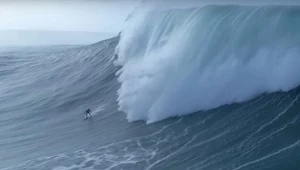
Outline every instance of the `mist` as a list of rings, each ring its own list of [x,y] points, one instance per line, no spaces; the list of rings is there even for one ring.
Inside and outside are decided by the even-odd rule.
[[[82,44],[93,43],[117,35],[122,29],[126,18],[138,2],[134,0],[130,1],[49,1],[26,0],[22,1],[18,0],[16,1],[0,1],[0,45],[10,45],[59,44]]]
[[[85,32],[73,31],[50,31],[28,30],[11,30],[3,31],[4,30],[0,31],[0,46],[34,46],[57,45],[80,45],[91,44],[116,36],[116,34],[112,33]]]
[[[103,0],[99,1],[93,0],[51,0],[2,0],[0,3],[0,45],[31,45],[40,44],[44,45],[51,44],[88,44],[100,41],[116,35],[124,28],[126,17],[140,4],[141,0]],[[295,0],[245,0],[190,0],[186,1],[182,0],[146,0],[138,7],[152,5],[156,8],[168,8],[173,7],[180,8],[216,4],[259,5],[299,5],[299,1]]]

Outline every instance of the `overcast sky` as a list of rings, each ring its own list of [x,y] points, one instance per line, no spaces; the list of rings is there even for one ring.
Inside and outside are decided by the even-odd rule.
[[[113,33],[119,32],[122,29],[125,19],[133,8],[138,4],[139,0],[63,0],[0,0],[0,30],[47,30],[70,31],[108,32]]]
[[[116,33],[123,29],[124,20],[133,9],[142,0],[0,0],[0,30],[14,29],[37,30],[52,30],[75,31],[107,32],[111,32]],[[300,2],[297,0],[147,0],[151,2],[155,1],[158,2],[168,2],[167,6],[178,4],[179,7],[187,5],[188,6],[192,4],[204,2],[215,3],[213,2],[224,3],[232,2],[236,3],[245,4],[256,2],[256,3],[287,2]]]
[[[125,20],[131,11],[142,1],[147,1],[147,3],[143,3],[139,8],[143,6],[154,6],[155,8],[192,7],[199,5],[216,4],[234,4],[247,5],[252,4],[256,5],[261,4],[299,4],[299,0],[0,0],[0,45],[47,44],[71,44],[93,43],[116,35],[124,28]],[[41,31],[30,32],[18,31],[2,31],[4,30],[41,30]],[[68,31],[63,33],[45,32],[40,32],[43,30],[50,31]],[[81,33],[69,32],[71,31],[94,32],[98,32],[97,34],[93,33]]]

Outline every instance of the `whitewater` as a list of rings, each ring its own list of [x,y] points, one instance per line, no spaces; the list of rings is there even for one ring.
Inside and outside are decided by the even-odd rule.
[[[173,116],[177,116],[203,110],[215,108],[222,105],[246,101],[264,93],[290,90],[298,86],[300,82],[299,72],[300,73],[299,43],[300,37],[299,26],[300,21],[296,14],[299,9],[294,7],[252,7],[230,6],[209,6],[202,8],[160,11],[152,11],[137,15],[131,19],[121,36],[122,37],[118,46],[118,56],[117,64],[123,66],[119,73],[119,80],[122,84],[118,100],[121,110],[126,112],[130,121],[143,119],[152,122]]]
[[[252,169],[277,170],[299,170],[300,154],[300,87],[300,6],[278,6],[205,5],[200,7],[170,8],[139,8],[128,17],[124,27],[118,36],[94,44],[82,46],[14,47],[0,47],[0,169],[9,170],[120,170],[244,170]],[[92,111],[92,119],[83,120],[83,113],[89,107]]]

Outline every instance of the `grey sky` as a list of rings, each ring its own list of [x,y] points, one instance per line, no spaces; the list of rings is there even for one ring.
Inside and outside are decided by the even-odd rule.
[[[93,0],[64,0],[60,1],[56,0],[52,1],[44,0],[0,0],[0,30],[48,30],[71,31],[105,32],[116,33],[122,29],[125,19],[130,12],[137,4],[140,0],[101,0],[97,1]]]
[[[122,30],[126,19],[129,13],[142,1],[148,1],[142,5],[152,5],[156,8],[185,7],[192,7],[200,5],[200,6],[208,4],[233,4],[248,5],[277,4],[299,4],[299,0],[0,0],[0,45],[55,44],[73,44],[92,43],[115,35]],[[15,31],[17,30],[44,30],[51,31],[53,32],[29,31]],[[99,32],[97,33],[87,33],[85,32]],[[80,33],[73,31],[81,31]]]
[[[33,30],[48,30],[71,31],[109,32],[118,33],[123,27],[125,18],[141,0],[0,0],[0,30],[14,29]],[[158,2],[163,2],[169,6],[177,4],[179,7],[195,5],[195,4],[220,3],[248,4],[251,3],[255,4],[259,3],[260,4],[298,2],[298,0],[223,0],[147,0],[156,4],[161,4]]]

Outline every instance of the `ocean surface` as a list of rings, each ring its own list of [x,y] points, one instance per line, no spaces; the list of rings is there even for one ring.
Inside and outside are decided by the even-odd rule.
[[[0,169],[9,170],[201,170],[300,170],[300,6],[214,6],[196,8],[153,10],[142,10],[128,18],[126,25],[119,36],[95,44],[82,46],[12,47],[0,47]],[[83,120],[83,112],[89,107],[92,111],[92,119]]]

